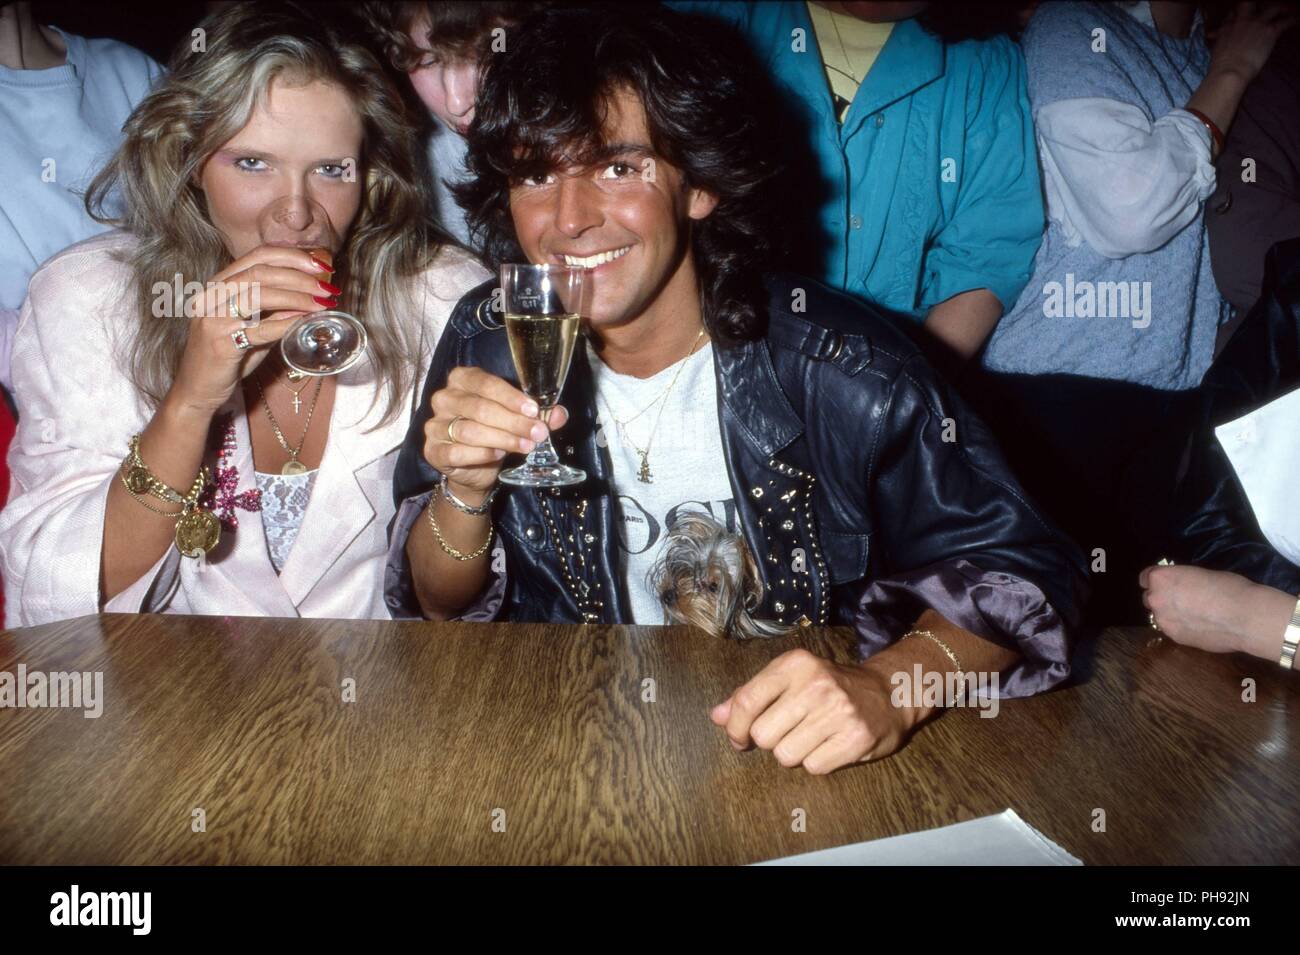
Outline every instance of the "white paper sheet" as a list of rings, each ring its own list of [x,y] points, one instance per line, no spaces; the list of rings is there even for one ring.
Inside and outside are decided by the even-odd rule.
[[[1243,417],[1218,427],[1216,434],[1240,481],[1266,540],[1289,561],[1300,565],[1300,508],[1296,500],[1300,487],[1300,388]]]
[[[881,865],[900,866],[923,865],[1006,865],[1025,866],[1048,865],[1083,865],[1081,861],[1026,823],[1010,808],[1002,813],[939,828],[772,860],[756,864],[802,866]]]

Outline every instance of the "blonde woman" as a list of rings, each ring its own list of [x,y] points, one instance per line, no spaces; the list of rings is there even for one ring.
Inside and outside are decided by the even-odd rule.
[[[11,497],[0,519],[0,549],[10,627],[105,611],[354,618],[387,617],[383,588],[387,525],[392,515],[391,475],[411,411],[411,400],[454,303],[488,273],[427,223],[415,171],[414,144],[396,93],[371,54],[308,10],[238,4],[204,21],[206,51],[179,50],[167,77],[126,123],[124,144],[87,195],[93,210],[115,186],[126,210],[117,230],[59,253],[33,275],[12,356],[20,422],[11,456]],[[370,339],[364,358],[335,377],[290,379],[278,342],[295,316],[335,305],[363,319]]]

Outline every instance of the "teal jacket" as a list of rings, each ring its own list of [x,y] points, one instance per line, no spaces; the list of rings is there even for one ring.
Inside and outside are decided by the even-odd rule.
[[[788,223],[799,234],[792,244],[803,256],[790,264],[835,287],[922,322],[931,307],[963,291],[988,288],[1007,310],[1015,303],[1030,276],[1044,226],[1043,203],[1023,56],[1007,37],[945,44],[911,20],[898,22],[851,105],[842,127],[836,122],[811,20],[804,2],[741,3],[713,1],[667,3],[681,12],[719,15],[740,28],[774,79],[806,145],[784,144],[793,161],[785,197],[800,193],[808,224]]]

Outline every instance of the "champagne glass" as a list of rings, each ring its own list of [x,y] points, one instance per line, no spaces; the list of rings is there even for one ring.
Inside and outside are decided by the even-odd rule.
[[[281,352],[287,366],[297,372],[312,376],[325,376],[337,374],[352,366],[364,353],[367,343],[367,335],[364,325],[355,317],[345,312],[334,310],[326,310],[307,314],[295,320],[281,339]]]
[[[504,264],[500,270],[507,333],[512,356],[521,389],[538,404],[540,420],[545,423],[563,388],[580,330],[580,318],[589,284],[585,268],[553,265]],[[499,473],[499,479],[506,484],[535,487],[565,486],[583,482],[587,476],[585,472],[561,463],[548,435],[529,453],[523,465]]]

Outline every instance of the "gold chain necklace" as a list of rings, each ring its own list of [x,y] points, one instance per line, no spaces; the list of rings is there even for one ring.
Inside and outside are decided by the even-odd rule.
[[[671,389],[672,382],[668,387],[653,399],[639,411],[627,419],[622,419],[614,418],[611,411],[611,416],[620,430],[625,430],[626,426],[638,419],[663,399]]]
[[[284,451],[290,455],[290,460],[284,464],[281,470],[281,475],[297,475],[309,471],[298,459],[310,429],[313,415],[324,381],[323,377],[317,377],[317,386],[312,399],[303,433],[296,449],[289,446],[274,416],[266,397],[259,376],[254,376],[264,408],[274,434]],[[299,398],[295,392],[295,401]]]
[[[303,391],[311,384],[307,382],[297,389],[293,389],[291,383],[288,387],[293,393],[292,405],[295,415],[299,414],[302,402],[300,396]],[[288,379],[290,383],[298,380],[293,377],[293,373],[289,372]],[[299,378],[307,376],[299,375]]]
[[[667,397],[673,388],[705,332],[702,326],[687,355],[680,362],[677,370],[667,388],[652,402],[631,418],[624,420],[617,419],[607,401],[600,399],[624,440],[630,445],[640,458],[640,466],[638,470],[638,480],[643,483],[653,483],[648,461],[649,452],[661,420]],[[627,431],[626,426],[662,399],[663,400],[654,424],[647,439],[646,447],[642,449],[633,441]]]
[[[840,48],[839,53],[846,69],[838,71],[844,73],[851,77],[855,84],[860,85],[861,83],[852,67],[852,64],[847,53],[847,49],[844,43],[838,27],[837,17],[837,13],[831,10],[827,10]],[[836,66],[831,68],[839,70]]]

